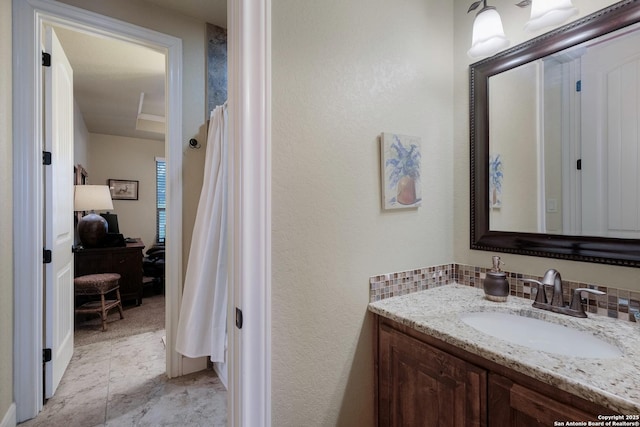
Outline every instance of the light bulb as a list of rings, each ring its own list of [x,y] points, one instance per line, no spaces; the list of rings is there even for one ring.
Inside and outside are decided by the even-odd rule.
[[[494,7],[484,7],[475,17],[473,26],[472,45],[467,54],[471,57],[488,56],[492,55],[508,46],[509,42],[504,33],[502,22],[500,16]]]
[[[526,31],[535,31],[545,27],[554,26],[558,25],[564,22],[570,17],[577,14],[578,10],[573,6],[571,0],[533,0],[531,6],[531,14],[529,20],[524,27]]]

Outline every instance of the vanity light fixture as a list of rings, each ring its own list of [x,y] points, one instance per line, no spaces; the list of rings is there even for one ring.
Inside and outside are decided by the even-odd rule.
[[[490,56],[509,45],[509,41],[505,35],[501,19],[495,7],[487,6],[486,0],[480,0],[473,3],[469,8],[467,12],[468,13],[483,5],[482,9],[478,12],[474,20],[472,38],[472,45],[467,54],[471,57]]]
[[[525,7],[531,4],[531,13],[529,21],[525,25],[525,30],[533,32],[545,27],[555,26],[564,22],[570,17],[578,14],[578,9],[574,7],[571,0],[524,0],[516,5],[520,7]]]
[[[477,14],[473,22],[472,43],[468,55],[473,58],[484,56],[490,56],[509,46],[509,41],[505,35],[501,19],[495,7],[487,6],[486,0],[477,0],[469,6],[468,13],[476,9],[481,5],[483,6]],[[571,0],[523,0],[515,5],[523,8],[531,5],[531,14],[529,20],[524,27],[526,31],[535,31],[545,27],[554,26],[562,23],[572,16],[577,14],[578,10],[573,6]]]

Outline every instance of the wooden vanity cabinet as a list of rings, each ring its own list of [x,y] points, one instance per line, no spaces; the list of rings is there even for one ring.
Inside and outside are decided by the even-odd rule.
[[[520,385],[505,377],[489,373],[489,406],[488,413],[490,426],[511,426],[516,427],[553,426],[555,422],[576,421],[597,421],[597,414],[588,413],[568,404],[560,402],[554,395],[546,395]],[[609,414],[612,412],[603,409],[599,414]]]
[[[379,426],[461,426],[485,426],[486,388],[486,371],[382,324],[379,333],[379,371],[378,383],[379,397]]]
[[[392,426],[473,426],[506,427],[553,426],[555,422],[578,421],[596,421],[598,414],[611,415],[615,412],[538,381],[393,321],[377,315],[376,361],[376,399],[377,425],[381,427]]]

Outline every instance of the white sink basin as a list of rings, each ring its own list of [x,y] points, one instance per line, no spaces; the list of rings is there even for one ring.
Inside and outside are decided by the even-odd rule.
[[[572,328],[541,320],[513,314],[497,312],[476,312],[461,315],[460,320],[479,331],[505,341],[527,347],[532,349],[556,354],[586,358],[614,358],[619,357],[623,354],[617,347],[586,332],[579,331]]]

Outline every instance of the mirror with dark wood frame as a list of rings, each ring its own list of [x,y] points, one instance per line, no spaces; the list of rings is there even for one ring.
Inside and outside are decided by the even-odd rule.
[[[496,96],[489,93],[490,78],[522,66],[548,57],[594,39],[632,26],[640,22],[640,0],[625,0],[491,57],[470,65],[470,184],[471,188],[470,213],[471,249],[501,252],[636,267],[640,267],[640,239],[615,237],[587,233],[577,233],[538,231],[511,229],[492,226],[490,214],[494,207],[490,194],[490,135],[509,121],[509,116],[496,118],[490,111],[489,100]],[[515,205],[523,212],[528,207]]]

